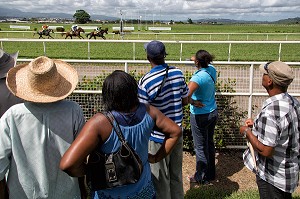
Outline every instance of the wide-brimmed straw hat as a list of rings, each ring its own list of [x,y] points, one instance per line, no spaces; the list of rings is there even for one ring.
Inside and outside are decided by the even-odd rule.
[[[9,69],[15,66],[16,64],[17,59],[18,55],[18,52],[11,54],[6,53],[3,49],[0,48],[0,79],[5,78]]]
[[[78,82],[78,75],[76,70],[69,64],[61,60],[53,60],[44,56],[42,56],[35,59],[28,64],[24,64],[18,65],[10,69],[7,75],[6,83],[8,88],[14,95],[27,101],[35,102],[40,103],[46,103],[55,102],[63,99],[67,97],[75,88]]]

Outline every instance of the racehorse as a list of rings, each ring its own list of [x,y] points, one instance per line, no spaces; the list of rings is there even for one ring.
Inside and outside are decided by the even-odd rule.
[[[89,37],[90,40],[93,36],[95,40],[96,38],[96,36],[103,38],[105,41],[106,37],[105,38],[104,33],[107,34],[108,34],[108,28],[104,28],[106,29],[100,29],[102,30],[95,32],[97,31],[94,31],[90,33],[86,34],[86,37]]]
[[[54,39],[50,34],[50,33],[54,33],[53,29],[47,29],[43,31],[38,31],[32,35],[34,36],[35,34],[39,34],[39,39],[42,38],[44,39],[43,35],[48,36],[48,40],[50,38]]]
[[[72,36],[75,36],[79,38],[79,39],[83,39],[85,38],[81,36],[80,33],[83,32],[84,33],[85,32],[84,29],[83,30],[80,26],[75,32],[75,34],[72,30],[71,32],[66,32],[61,34],[62,36],[66,35],[65,39],[67,39],[69,36],[72,40]]]

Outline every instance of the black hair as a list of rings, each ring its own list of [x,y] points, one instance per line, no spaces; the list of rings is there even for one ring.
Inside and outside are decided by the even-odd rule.
[[[213,61],[214,57],[214,56],[210,54],[210,53],[205,50],[201,50],[197,51],[197,52],[195,56],[195,59],[199,61],[200,66],[203,68],[207,68],[209,64]]]
[[[102,89],[103,102],[106,110],[109,111],[113,110],[123,112],[128,112],[133,108],[139,104],[138,95],[138,86],[136,81],[133,76],[132,76],[125,72],[120,70],[116,70],[105,78]]]

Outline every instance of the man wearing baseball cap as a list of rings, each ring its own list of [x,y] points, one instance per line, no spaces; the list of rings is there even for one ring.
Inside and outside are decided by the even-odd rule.
[[[8,89],[6,85],[6,79],[7,73],[10,69],[16,65],[18,55],[18,51],[12,54],[7,53],[2,49],[0,47],[0,98],[0,118],[6,111],[8,109],[15,104],[21,103],[24,101],[23,100],[13,95]],[[8,198],[8,192],[6,187],[5,180],[1,180],[3,181],[0,181],[0,198]]]
[[[257,186],[259,190],[260,198],[267,198],[271,199],[275,198],[282,199],[292,198],[292,194],[298,185],[299,175],[299,149],[300,109],[300,105],[297,99],[288,94],[287,90],[294,78],[293,70],[286,63],[279,61],[275,61],[260,65],[259,69],[263,74],[262,81],[262,85],[268,93],[269,97],[263,104],[261,112],[257,116],[255,120],[247,119],[244,126],[240,126],[240,133],[252,144],[254,151],[252,155],[248,148],[243,155],[244,163],[248,169],[252,170],[256,175]]]
[[[0,118],[4,113],[5,111],[13,105],[19,103],[23,102],[23,100],[19,98],[14,96],[8,89],[6,85],[6,79],[7,73],[9,70],[10,69],[16,65],[17,58],[18,56],[18,52],[11,54],[6,53],[4,50],[0,49],[0,94],[1,92],[0,99]]]
[[[141,102],[150,104],[156,107],[168,117],[181,126],[183,115],[183,106],[188,103],[188,88],[183,74],[181,70],[165,63],[165,58],[167,54],[165,46],[162,42],[154,40],[144,45],[146,52],[148,61],[150,62],[151,70],[142,77],[139,82],[139,98]],[[151,165],[151,170],[157,199],[182,199],[184,195],[182,177],[182,156],[183,142],[182,136],[172,151],[167,157],[160,161]],[[163,143],[165,138],[163,133],[156,128],[154,128],[150,138],[149,147],[149,153],[156,154],[156,153]]]

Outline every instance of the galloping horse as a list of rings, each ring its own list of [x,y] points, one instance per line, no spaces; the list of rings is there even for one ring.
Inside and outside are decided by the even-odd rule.
[[[69,36],[72,40],[72,36],[75,36],[79,38],[80,39],[84,39],[80,34],[82,31],[84,33],[85,32],[84,29],[83,30],[80,26],[75,32],[74,34],[71,30],[71,32],[66,32],[61,34],[62,36],[66,35],[65,39],[67,39]]]
[[[48,36],[48,40],[50,38],[54,39],[50,34],[50,33],[54,33],[53,29],[47,29],[43,31],[38,31],[32,35],[34,36],[35,34],[39,34],[39,39],[41,38],[45,39],[44,38],[42,35]]]
[[[104,33],[108,34],[108,28],[104,28],[106,29],[102,29],[99,31],[98,32],[94,31],[90,33],[86,34],[86,37],[89,37],[90,40],[93,36],[95,40],[96,38],[96,36],[103,38],[105,41],[106,37],[105,38]]]

